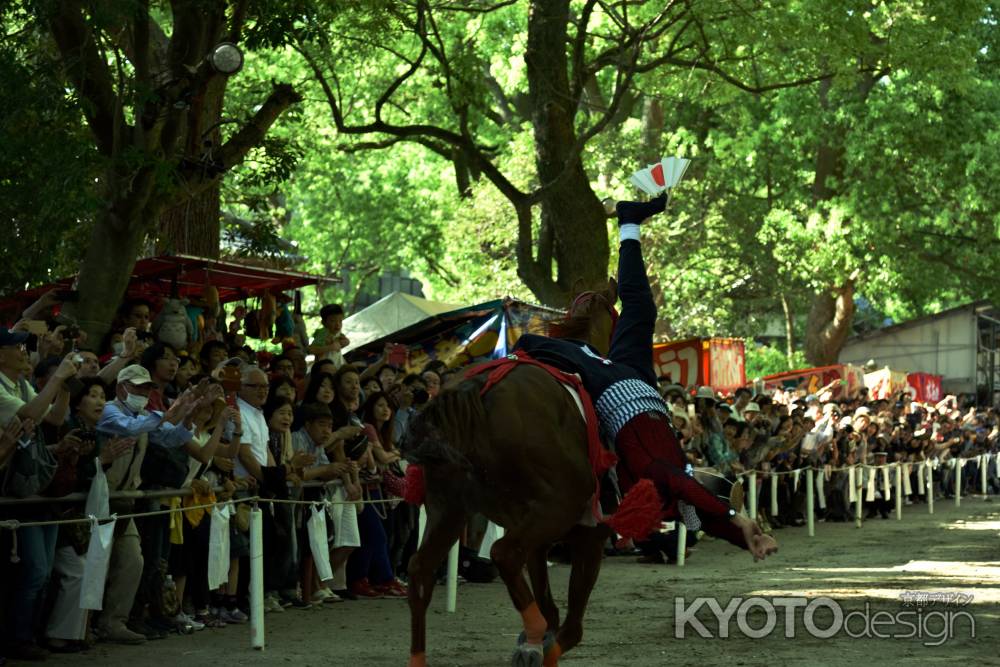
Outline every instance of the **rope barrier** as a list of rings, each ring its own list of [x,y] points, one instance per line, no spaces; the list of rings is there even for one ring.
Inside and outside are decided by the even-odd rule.
[[[258,504],[281,504],[314,506],[319,505],[323,507],[337,505],[367,505],[388,504],[404,502],[401,498],[394,498],[374,500],[370,499],[349,500],[339,501],[331,499],[301,500],[266,498],[253,496],[242,498],[235,498],[214,503],[192,506],[184,506],[153,511],[120,515],[114,514],[108,517],[98,519],[99,523],[114,520],[125,520],[164,515],[200,509],[216,508],[231,503],[238,504],[252,502]],[[0,529],[6,529],[14,531],[20,528],[80,524],[89,524],[92,520],[88,517],[43,521],[21,521],[14,519],[6,519],[0,520]],[[191,493],[175,493],[175,495],[160,495],[159,498],[178,497],[186,497]]]

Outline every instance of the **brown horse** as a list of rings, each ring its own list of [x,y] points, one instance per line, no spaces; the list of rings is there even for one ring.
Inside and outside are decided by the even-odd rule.
[[[584,611],[600,570],[604,543],[612,531],[590,519],[595,482],[588,454],[587,430],[576,402],[555,378],[540,368],[526,365],[517,367],[483,394],[487,376],[480,374],[442,391],[414,422],[401,448],[408,461],[423,465],[426,490],[427,529],[420,547],[410,562],[411,653],[409,667],[423,667],[426,663],[426,611],[431,598],[436,571],[472,514],[482,514],[506,531],[492,547],[491,556],[524,623],[525,637],[534,644],[545,636],[544,666],[557,665],[559,656],[582,641]],[[607,353],[612,327],[611,306],[616,300],[616,286],[612,280],[606,290],[575,299],[570,317],[559,326],[561,335],[590,341],[603,354]],[[549,588],[546,555],[556,541],[568,541],[572,556],[567,615],[562,625]],[[523,645],[514,653],[513,666],[542,667],[543,655]],[[530,589],[522,574],[526,566],[531,582]]]

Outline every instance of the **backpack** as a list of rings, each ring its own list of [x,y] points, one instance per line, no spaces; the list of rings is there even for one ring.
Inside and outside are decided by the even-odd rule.
[[[181,487],[185,481],[190,469],[190,458],[184,447],[172,448],[149,444],[146,449],[140,470],[143,486],[156,486],[171,489],[176,489]]]

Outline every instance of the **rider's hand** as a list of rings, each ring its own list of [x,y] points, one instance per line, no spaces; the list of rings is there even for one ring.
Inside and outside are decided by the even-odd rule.
[[[774,539],[769,536],[763,534],[760,528],[755,521],[741,515],[736,515],[732,520],[734,524],[738,526],[742,532],[745,541],[749,550],[755,561],[764,559],[768,555],[777,551],[777,545]]]

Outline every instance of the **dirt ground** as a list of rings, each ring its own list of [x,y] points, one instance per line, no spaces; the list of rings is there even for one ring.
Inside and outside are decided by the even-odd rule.
[[[748,555],[716,539],[700,542],[684,567],[640,565],[631,558],[607,558],[588,611],[583,644],[562,659],[561,664],[578,667],[716,665],[931,665],[935,664],[1000,665],[1000,562],[1000,503],[967,498],[958,509],[951,500],[938,499],[933,517],[922,504],[904,508],[903,521],[871,519],[859,530],[852,524],[817,523],[815,538],[809,538],[804,527],[776,531],[781,551],[765,562],[754,564]],[[250,649],[248,626],[203,631],[192,637],[173,637],[138,647],[98,646],[86,654],[70,657],[54,656],[48,664],[117,666],[160,665],[284,664],[363,667],[405,666],[408,642],[408,609],[404,600],[353,601],[308,611],[266,615],[268,647],[263,652]],[[842,602],[845,613],[858,610],[897,612],[906,610],[899,596],[906,591],[959,591],[973,595],[973,602],[965,607],[925,606],[921,611],[969,611],[975,619],[975,640],[966,621],[955,622],[955,637],[934,648],[923,645],[931,639],[853,638],[843,633],[827,640],[807,636],[799,609],[794,638],[784,638],[784,612],[780,610],[775,631],[761,639],[748,639],[733,622],[729,639],[703,639],[689,628],[685,639],[674,638],[674,597],[716,596],[724,608],[733,597],[796,595],[827,596]],[[429,617],[428,663],[433,667],[507,665],[520,626],[502,584],[461,585],[456,615],[444,612],[444,587],[437,588]],[[568,567],[557,565],[551,569],[556,600],[564,606]],[[758,610],[749,614],[751,628],[762,627],[767,618]],[[937,633],[942,623],[926,621],[929,633]],[[828,627],[822,611],[816,615],[816,626]],[[719,624],[705,620],[706,628],[715,629]],[[707,607],[697,617],[708,619]],[[851,633],[862,634],[856,622]]]

